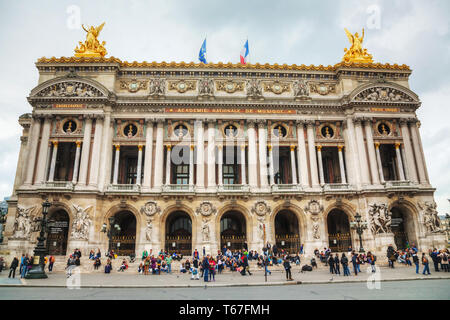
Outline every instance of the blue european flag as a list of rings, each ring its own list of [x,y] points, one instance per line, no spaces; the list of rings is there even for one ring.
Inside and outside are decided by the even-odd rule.
[[[199,58],[200,62],[207,64],[206,57],[206,37],[201,47],[199,54]]]

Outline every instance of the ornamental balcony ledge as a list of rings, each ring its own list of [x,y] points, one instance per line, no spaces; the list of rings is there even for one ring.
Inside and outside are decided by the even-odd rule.
[[[140,193],[141,189],[141,186],[137,184],[109,184],[107,188],[106,193],[114,193],[118,192],[125,193]]]
[[[271,184],[271,189],[272,193],[297,193],[303,190],[302,189],[298,184],[273,184],[272,186]]]
[[[222,184],[224,185],[219,185],[218,188],[217,192],[220,193],[232,193],[236,192],[241,193],[248,193],[250,192],[250,188],[249,185],[235,184]]]
[[[402,181],[398,180],[400,181],[386,181],[385,184],[385,188],[389,189],[404,188],[414,188],[416,187],[411,181],[407,180]]]
[[[38,191],[61,191],[65,192],[74,190],[74,186],[72,182],[70,181],[48,181],[43,183],[38,187]]]
[[[169,184],[167,185],[163,185],[162,189],[162,193],[181,193],[179,192],[186,193],[184,192],[190,193],[194,193],[195,191],[194,185],[184,184]]]
[[[323,191],[347,191],[352,189],[350,185],[349,184],[337,183],[328,183],[321,186],[323,187]]]

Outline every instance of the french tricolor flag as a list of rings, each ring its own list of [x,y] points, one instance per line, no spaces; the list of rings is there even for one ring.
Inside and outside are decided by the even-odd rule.
[[[241,51],[240,56],[240,63],[242,64],[246,64],[247,62],[249,53],[248,40],[247,40],[244,46]]]

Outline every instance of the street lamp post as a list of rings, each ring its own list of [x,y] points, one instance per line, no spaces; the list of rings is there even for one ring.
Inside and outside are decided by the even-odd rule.
[[[32,262],[32,266],[31,268],[25,277],[27,279],[39,279],[48,278],[45,272],[45,256],[47,253],[47,248],[45,243],[46,237],[45,239],[45,234],[47,230],[47,220],[46,215],[51,204],[47,199],[42,203],[43,211],[42,209],[43,216],[41,220],[41,224],[40,233],[37,239],[38,243],[34,251],[34,258]]]
[[[115,223],[115,219],[114,217],[110,217],[108,218],[109,224],[109,229],[105,222],[102,226],[101,232],[105,233],[110,241],[111,241],[113,236],[116,234],[116,230],[119,231],[120,231],[120,226],[117,224],[113,224]]]
[[[360,245],[360,249],[359,251],[360,253],[364,253],[365,252],[362,244],[362,237],[361,237],[364,230],[365,229],[367,228],[367,222],[363,222],[361,219],[361,217],[358,212],[355,216],[355,221],[354,221],[350,223],[351,227],[351,228],[355,230],[359,236]]]

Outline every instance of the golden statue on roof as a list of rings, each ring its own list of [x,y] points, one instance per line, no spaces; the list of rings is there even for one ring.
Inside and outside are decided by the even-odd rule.
[[[373,63],[373,59],[371,55],[367,53],[367,49],[363,49],[362,45],[364,37],[364,29],[362,29],[362,37],[359,36],[358,31],[354,35],[345,28],[346,34],[352,46],[349,49],[345,48],[344,50],[345,54],[343,58],[343,62],[350,63]]]
[[[101,44],[97,38],[99,35],[105,24],[105,22],[97,27],[91,26],[87,29],[82,25],[83,29],[87,32],[86,40],[83,44],[80,40],[79,45],[75,49],[75,57],[104,57],[107,53],[107,52],[104,46],[106,43],[104,40]]]

